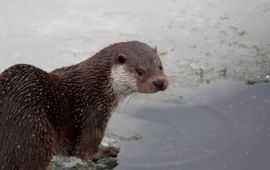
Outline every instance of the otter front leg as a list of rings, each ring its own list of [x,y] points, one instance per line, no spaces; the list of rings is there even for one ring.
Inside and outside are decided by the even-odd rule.
[[[98,137],[92,134],[90,135],[92,136],[83,136],[83,137],[80,141],[80,143],[76,150],[76,155],[84,161],[86,161],[93,160],[94,156],[99,152],[99,146],[101,142],[102,138],[96,138]]]
[[[87,161],[92,160],[97,158],[97,155],[101,155],[99,154],[103,152],[101,152],[100,147],[99,147],[104,136],[105,126],[101,127],[100,125],[97,129],[97,127],[89,128],[92,130],[83,130],[81,136],[78,147],[76,149],[76,155],[84,161]]]
[[[99,137],[101,138],[91,140],[90,139],[88,143],[84,142],[84,140],[81,140],[80,145],[77,149],[77,153],[76,155],[84,161],[88,161],[91,160],[96,161],[100,159],[101,158],[109,157],[113,157],[113,158],[117,157],[120,149],[112,146],[108,147],[102,146],[100,144],[102,140],[102,137]]]

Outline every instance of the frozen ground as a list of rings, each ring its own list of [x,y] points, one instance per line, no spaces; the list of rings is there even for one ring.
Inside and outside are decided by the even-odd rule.
[[[269,81],[270,69],[270,0],[262,0],[139,0],[135,1],[129,0],[80,0],[76,1],[68,0],[36,0],[20,1],[0,0],[0,72],[14,63],[29,63],[40,67],[48,71],[84,60],[108,44],[121,41],[132,40],[139,40],[157,46],[163,61],[165,69],[172,82],[168,91],[164,93],[150,96],[137,95],[130,98],[122,105],[117,114],[111,122],[106,143],[115,143],[121,146],[121,153],[116,170],[137,169],[228,170],[252,170],[256,169],[265,170],[270,169],[270,125],[269,110],[270,90],[269,83],[259,83],[254,86],[249,86],[244,83],[253,84],[257,82]],[[62,161],[56,158],[52,169],[61,169],[70,167],[81,161],[74,159]],[[117,162],[110,161],[97,165],[76,165],[77,169],[93,169],[115,167]]]

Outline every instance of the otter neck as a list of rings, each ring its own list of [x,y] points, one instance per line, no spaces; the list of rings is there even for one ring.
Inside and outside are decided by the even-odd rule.
[[[123,99],[132,92],[122,89],[120,90],[114,87],[114,80],[111,76],[112,68],[107,66],[109,65],[103,64],[108,67],[98,66],[97,68],[93,67],[87,68],[81,68],[76,71],[72,72],[65,80],[66,83],[64,83],[69,93],[65,94],[72,94],[69,98],[70,103],[73,109],[74,116],[75,120],[75,125],[81,129],[90,129],[88,130],[107,127],[106,126],[111,114],[114,110]]]

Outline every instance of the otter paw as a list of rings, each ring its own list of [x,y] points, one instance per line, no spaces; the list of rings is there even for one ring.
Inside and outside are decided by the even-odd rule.
[[[113,158],[117,157],[119,152],[120,152],[120,149],[112,146],[110,147],[105,147],[101,148],[102,152],[104,157],[113,157]]]
[[[117,157],[120,150],[121,149],[111,146],[109,147],[101,147],[99,148],[99,152],[94,155],[92,159],[92,161],[95,161],[93,162],[97,161],[102,158],[106,158],[110,157],[115,158]]]

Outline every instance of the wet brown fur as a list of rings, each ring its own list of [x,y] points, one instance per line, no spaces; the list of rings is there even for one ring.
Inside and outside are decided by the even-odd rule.
[[[77,156],[84,160],[91,160],[95,154],[99,151],[99,145],[104,135],[104,132],[113,110],[119,104],[119,94],[113,90],[110,76],[112,67],[117,64],[117,57],[120,55],[133,55],[131,61],[127,60],[128,64],[132,64],[136,67],[142,65],[147,66],[149,62],[159,62],[156,64],[161,64],[156,52],[150,47],[145,44],[138,42],[128,42],[124,43],[118,43],[105,48],[92,57],[78,64],[68,67],[58,69],[50,73],[48,73],[34,66],[22,64],[13,66],[3,72],[0,76],[0,170],[44,170],[48,167],[54,153],[69,156]],[[151,68],[143,68],[148,70],[147,74],[151,74],[158,71]],[[150,80],[142,80],[137,85],[143,88],[143,83]],[[145,87],[146,92],[149,87]]]

